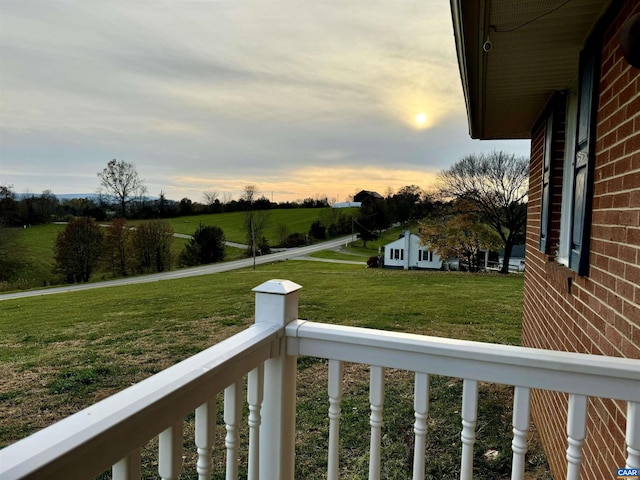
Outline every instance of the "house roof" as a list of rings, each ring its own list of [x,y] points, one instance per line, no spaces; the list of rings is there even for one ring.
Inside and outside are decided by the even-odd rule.
[[[611,0],[479,0],[450,0],[458,60],[467,110],[471,138],[490,139],[507,139],[530,138],[532,128],[554,91],[567,89],[577,75],[579,54],[589,33],[610,4]],[[488,40],[491,45],[482,49]]]
[[[354,197],[354,198],[358,196],[369,196],[375,199],[384,199],[384,197],[377,192],[374,191],[362,190],[361,191],[357,193]]]

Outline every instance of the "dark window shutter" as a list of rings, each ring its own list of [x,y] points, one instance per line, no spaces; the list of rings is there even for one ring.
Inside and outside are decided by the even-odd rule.
[[[593,189],[593,174],[595,159],[595,134],[598,94],[599,72],[599,60],[596,54],[597,49],[593,48],[588,51],[583,51],[581,55],[578,100],[578,116],[576,142],[576,149],[573,166],[574,189],[572,199],[572,214],[573,222],[569,266],[580,275],[586,275],[588,271],[590,227]]]
[[[548,254],[551,246],[549,241],[550,233],[550,219],[551,183],[551,168],[553,152],[554,129],[553,120],[553,108],[547,118],[545,128],[545,137],[543,153],[542,180],[541,203],[540,245],[540,249],[544,254]]]

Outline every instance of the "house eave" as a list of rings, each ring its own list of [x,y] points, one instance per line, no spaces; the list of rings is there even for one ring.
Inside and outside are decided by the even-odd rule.
[[[554,0],[527,2],[516,0],[491,1],[487,0],[450,0],[457,57],[465,101],[470,136],[475,139],[530,139],[532,127],[553,93],[568,88],[574,80],[577,72],[579,54],[589,34],[612,0],[573,0],[560,3]],[[492,48],[485,52],[482,47],[488,39]]]

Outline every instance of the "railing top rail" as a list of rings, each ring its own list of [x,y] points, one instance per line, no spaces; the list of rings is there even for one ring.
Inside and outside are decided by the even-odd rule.
[[[299,320],[289,324],[286,329],[288,353],[306,355],[450,376],[477,380],[632,401],[640,401],[640,360],[556,351],[418,335],[398,332],[325,324]]]
[[[211,398],[224,388],[271,356],[275,341],[283,335],[283,329],[267,324],[253,326],[175,365],[89,407],[0,451],[0,479],[20,478],[28,474],[30,479],[45,478],[89,478],[97,475],[179,419]],[[65,467],[74,464],[71,477]],[[80,470],[77,465],[82,465],[85,470]]]

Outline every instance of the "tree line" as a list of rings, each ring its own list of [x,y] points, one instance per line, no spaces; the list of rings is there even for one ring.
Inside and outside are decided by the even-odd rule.
[[[56,237],[54,251],[57,272],[63,275],[67,283],[88,282],[97,265],[109,270],[114,277],[123,277],[133,274],[153,273],[170,270],[172,266],[172,254],[171,247],[175,233],[169,223],[161,219],[146,221],[134,227],[130,226],[124,218],[117,219],[106,226],[99,225],[92,217],[73,217]],[[225,238],[222,229],[216,226],[206,226],[201,224],[191,237],[178,258],[178,266],[191,266],[222,261],[225,255]]]
[[[50,191],[18,198],[10,186],[0,185],[0,227],[29,225],[61,219],[70,221],[56,241],[55,254],[58,271],[70,282],[87,281],[96,265],[106,261],[115,276],[167,270],[171,267],[170,247],[173,236],[172,227],[161,219],[177,215],[242,211],[248,257],[268,253],[271,247],[264,234],[269,217],[267,211],[273,208],[329,207],[327,198],[307,199],[300,203],[273,204],[253,185],[245,185],[241,199],[222,202],[215,191],[204,192],[205,203],[199,205],[186,198],[172,203],[161,194],[155,201],[146,199],[146,189],[133,164],[112,160],[98,175],[100,182],[99,194],[93,199],[76,199],[61,201]],[[528,159],[503,152],[494,152],[487,155],[469,155],[440,173],[440,188],[430,193],[413,184],[382,195],[365,196],[358,211],[335,209],[310,225],[308,232],[290,232],[286,225],[277,225],[277,246],[296,247],[310,242],[348,234],[357,235],[365,244],[393,225],[406,225],[418,222],[420,236],[441,258],[456,257],[464,259],[471,269],[477,268],[480,250],[505,248],[503,272],[507,273],[510,254],[513,246],[525,241]],[[201,225],[177,261],[182,267],[223,260],[225,233],[217,227],[205,227]],[[5,277],[10,270],[8,228],[0,228],[0,265]],[[133,230],[127,225],[126,218],[153,218]],[[109,217],[117,218],[105,229],[96,223]]]

